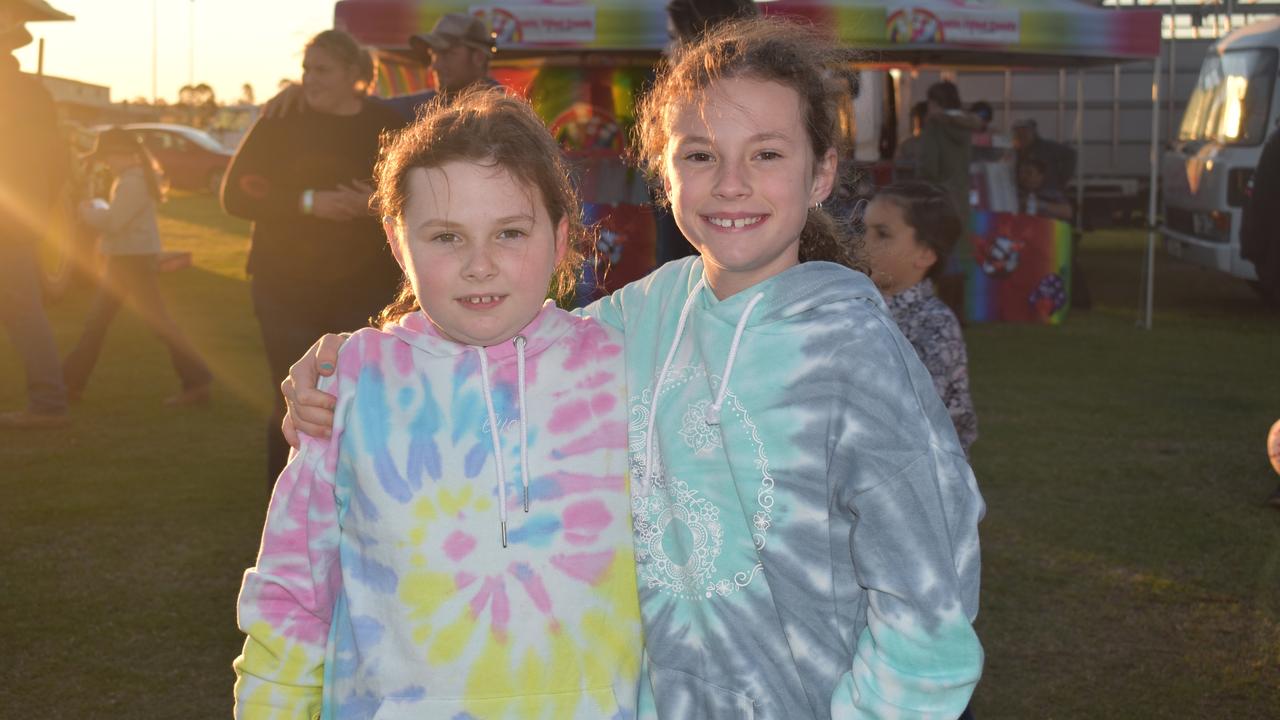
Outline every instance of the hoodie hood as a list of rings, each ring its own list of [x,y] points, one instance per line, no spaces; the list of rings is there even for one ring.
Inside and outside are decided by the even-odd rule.
[[[746,327],[753,327],[787,321],[810,312],[823,311],[826,307],[857,300],[865,301],[886,309],[881,293],[866,275],[835,263],[816,261],[800,263],[723,301],[717,299],[710,289],[704,287],[700,294],[701,307],[712,316],[729,324],[737,324],[748,304],[757,296],[761,298],[751,314]],[[702,259],[698,259],[691,270],[690,279],[695,282],[703,277]]]
[[[970,143],[974,129],[964,117],[955,117],[945,116],[937,117],[931,116],[927,122],[934,128],[942,140],[948,144],[958,146]]]
[[[525,342],[524,353],[528,356],[536,355],[550,346],[570,331],[573,322],[572,317],[558,311],[553,301],[546,300],[533,320],[516,336],[498,344],[483,348],[489,361],[500,361],[516,356],[516,339],[523,337]],[[445,336],[423,311],[419,310],[404,316],[384,329],[399,339],[431,355],[441,357],[451,357],[474,351],[473,346],[465,345]]]

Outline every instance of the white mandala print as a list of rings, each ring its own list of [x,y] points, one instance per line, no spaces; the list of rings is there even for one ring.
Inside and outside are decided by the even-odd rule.
[[[641,586],[656,589],[682,599],[703,599],[728,596],[748,586],[763,568],[759,562],[733,569],[718,564],[726,539],[720,508],[684,480],[669,474],[658,447],[653,448],[651,474],[646,475],[646,440],[651,392],[648,388],[638,396],[632,396],[630,425],[633,521],[635,534],[635,549]],[[707,400],[696,400],[675,416],[682,418],[678,437],[695,456],[723,450],[722,433],[744,439],[755,449],[754,468],[760,473],[755,508],[748,510],[745,526],[757,551],[764,548],[772,522],[774,480],[770,474],[768,460],[755,424],[734,393],[727,393],[719,427],[706,423]],[[687,367],[671,371],[663,388],[659,412],[670,419],[674,413],[660,409],[663,402],[682,402],[685,386],[694,380],[707,380],[704,367]],[[677,542],[683,557],[671,558],[664,542]],[[743,522],[734,513],[727,522]],[[711,387],[717,387],[719,378],[712,376]]]

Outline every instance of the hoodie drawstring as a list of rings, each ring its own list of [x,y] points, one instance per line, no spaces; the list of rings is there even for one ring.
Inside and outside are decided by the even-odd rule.
[[[490,428],[497,478],[501,544],[505,549],[508,545],[507,532],[508,522],[505,467],[497,420],[489,380],[488,364],[485,349],[479,346],[472,346],[480,359],[482,388]],[[517,336],[515,342],[517,353],[518,391],[518,403],[520,412],[521,440],[521,471],[524,490],[524,507],[526,514],[529,510],[527,446],[528,442],[525,394],[525,348],[526,342],[524,336]]]
[[[704,276],[693,288],[688,295],[680,313],[675,335],[654,387],[650,404],[645,438],[646,448],[644,473],[640,483],[641,495],[647,495],[649,491],[654,462],[654,431],[658,398],[679,345],[687,319],[696,298],[706,284]]]
[[[753,309],[764,297],[763,293],[757,293],[748,304],[741,315],[737,324],[716,398],[712,405],[707,408],[705,419],[709,425],[719,425],[721,409],[727,393],[731,374],[745,326]]]

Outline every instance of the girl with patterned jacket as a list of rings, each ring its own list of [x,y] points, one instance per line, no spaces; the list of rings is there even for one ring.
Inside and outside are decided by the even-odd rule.
[[[640,716],[666,719],[959,718],[981,674],[983,652],[973,627],[979,588],[978,522],[985,508],[953,428],[927,372],[888,314],[876,286],[853,266],[851,246],[820,206],[835,182],[839,97],[828,70],[852,59],[815,31],[767,17],[728,23],[676,51],[637,111],[640,156],[670,202],[678,226],[701,256],[675,261],[584,310],[626,336],[633,514],[647,672],[641,687]],[[313,348],[312,359],[322,361],[339,337]],[[315,384],[295,371],[294,390]],[[293,370],[314,373],[315,362],[304,361]],[[323,427],[324,412],[309,413]]]
[[[409,279],[397,301],[382,314],[380,327],[354,333],[324,388],[338,398],[332,436],[307,439],[282,473],[272,498],[257,566],[246,572],[239,602],[239,625],[249,637],[236,663],[237,718],[623,718],[635,716],[641,645],[629,511],[623,353],[618,332],[590,319],[573,316],[544,301],[555,269],[571,267],[571,245],[583,235],[578,205],[556,144],[527,103],[498,92],[478,91],[431,110],[386,145],[377,171],[377,197],[390,245]]]

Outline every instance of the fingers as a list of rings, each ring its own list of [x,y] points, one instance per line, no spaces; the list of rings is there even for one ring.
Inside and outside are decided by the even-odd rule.
[[[316,365],[321,375],[330,376],[335,371],[339,350],[346,340],[346,336],[338,334],[325,334],[313,347],[316,351]]]
[[[298,391],[298,403],[290,404],[288,415],[297,431],[315,437],[331,437],[336,399],[332,395],[316,390]]]

